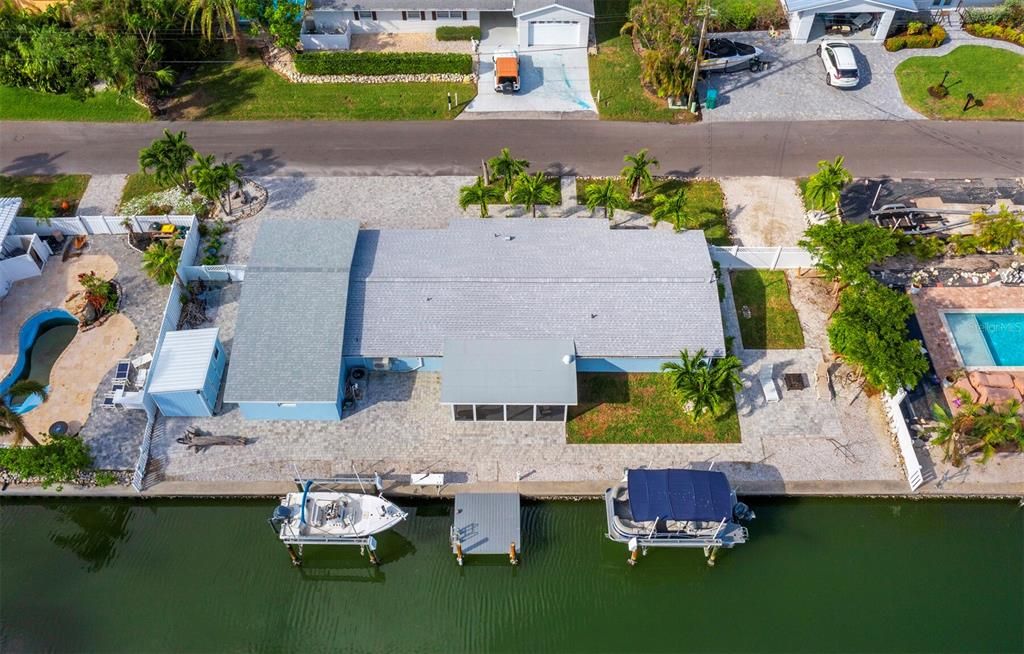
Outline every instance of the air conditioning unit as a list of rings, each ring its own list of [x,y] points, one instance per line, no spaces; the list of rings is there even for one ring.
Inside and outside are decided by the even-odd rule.
[[[391,359],[388,357],[381,358],[375,358],[371,359],[371,366],[373,370],[378,371],[387,371],[391,369]]]

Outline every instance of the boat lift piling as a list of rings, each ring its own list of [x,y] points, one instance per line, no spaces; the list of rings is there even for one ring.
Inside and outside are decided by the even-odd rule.
[[[450,534],[452,550],[459,565],[463,566],[465,557],[471,554],[507,555],[510,565],[517,566],[520,560],[519,554],[522,550],[521,533],[520,497],[518,493],[460,493],[455,496],[454,518]]]

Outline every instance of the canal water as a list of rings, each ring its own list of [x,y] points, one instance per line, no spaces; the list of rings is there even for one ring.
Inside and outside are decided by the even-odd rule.
[[[266,521],[274,501],[2,501],[0,514],[0,651],[262,652],[1024,652],[1024,511],[1016,503],[883,500],[755,499],[750,502],[757,513],[748,545],[722,553],[715,568],[707,568],[699,551],[651,550],[635,569],[626,566],[626,547],[605,540],[603,506],[597,502],[525,503],[522,565],[512,569],[504,558],[470,559],[460,569],[447,548],[451,504],[439,502],[417,503],[408,522],[380,538],[381,568],[373,568],[351,548],[307,547],[304,568],[294,568]]]

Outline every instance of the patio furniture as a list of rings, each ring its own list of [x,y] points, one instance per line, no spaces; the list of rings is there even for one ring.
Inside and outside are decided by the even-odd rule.
[[[775,385],[773,378],[774,364],[763,364],[758,373],[758,378],[761,384],[766,402],[778,402],[781,398]]]
[[[786,390],[804,390],[807,386],[806,378],[803,373],[784,373],[783,379]]]
[[[820,361],[817,366],[816,371],[816,394],[818,400],[826,399],[831,402],[834,397],[829,372],[829,364],[825,361]]]

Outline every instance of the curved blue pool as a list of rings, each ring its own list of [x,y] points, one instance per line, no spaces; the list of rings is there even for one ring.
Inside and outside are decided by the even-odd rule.
[[[19,354],[14,367],[0,383],[0,397],[7,396],[7,392],[14,383],[21,380],[31,379],[49,387],[49,376],[52,366],[77,333],[78,321],[73,315],[62,309],[47,309],[34,314],[21,327],[19,333]],[[36,394],[10,405],[16,414],[23,414],[38,406],[42,401]]]

